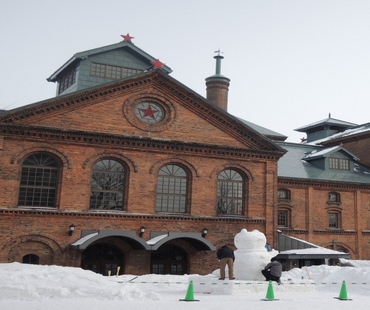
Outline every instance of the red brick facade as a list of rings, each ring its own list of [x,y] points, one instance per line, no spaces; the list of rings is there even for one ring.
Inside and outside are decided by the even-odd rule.
[[[184,272],[189,273],[208,274],[219,266],[214,250],[224,244],[233,244],[234,235],[244,228],[264,232],[270,245],[276,245],[277,163],[284,151],[269,140],[259,135],[204,99],[191,92],[173,79],[155,70],[127,80],[35,104],[0,116],[0,159],[1,163],[0,190],[0,262],[22,262],[25,256],[31,254],[39,256],[39,264],[53,264],[79,267],[84,259],[84,249],[79,248],[88,232],[109,233],[91,243],[87,248],[96,244],[104,244],[114,247],[122,254],[122,258],[116,261],[121,266],[121,273],[144,274],[151,272],[152,251],[140,247],[141,242],[147,241],[159,234],[175,233],[175,237],[165,243],[182,249],[186,254]],[[55,208],[36,208],[18,204],[22,166],[27,156],[37,153],[47,154],[55,158],[59,166],[59,175]],[[98,211],[89,209],[92,172],[93,164],[104,158],[109,158],[120,162],[127,170],[127,180],[124,192],[124,211]],[[174,214],[156,211],[158,172],[161,166],[173,162],[184,168],[188,175],[187,213]],[[236,169],[244,178],[243,212],[239,215],[223,216],[217,214],[217,179],[220,172],[228,168]],[[157,125],[140,123],[133,111],[135,104],[143,100],[153,100],[163,105],[167,118]],[[68,227],[75,224],[75,230],[71,236]],[[307,227],[298,218],[297,227]],[[205,227],[209,233],[204,237],[200,236]],[[139,235],[142,225],[146,229],[143,235]]]
[[[279,188],[287,189],[291,195],[289,199],[278,199],[278,208],[284,210],[288,210],[290,217],[290,228],[280,228],[284,234],[304,240],[323,247],[339,251],[344,251],[350,254],[352,259],[370,259],[370,249],[369,245],[370,237],[370,216],[369,212],[370,190],[368,185],[353,184],[343,183],[335,181],[331,182],[317,182],[310,180],[302,181],[279,178]],[[339,221],[340,229],[330,229],[328,226],[330,211],[339,214]],[[331,191],[340,195],[340,202],[336,203],[328,202],[328,195]]]

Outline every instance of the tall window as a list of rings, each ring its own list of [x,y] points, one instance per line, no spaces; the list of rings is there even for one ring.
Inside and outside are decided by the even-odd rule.
[[[289,227],[289,214],[288,210],[278,210],[278,227]]]
[[[161,168],[158,174],[157,194],[156,203],[156,211],[161,212],[166,212],[183,213],[187,212],[187,189],[188,177],[186,171],[178,165],[171,164],[165,166]]]
[[[329,160],[329,167],[330,169],[341,170],[349,170],[349,160],[347,159],[340,158],[336,158],[330,157]]]
[[[115,160],[109,159],[105,159],[96,163],[93,168],[92,175],[91,193],[90,200],[90,209],[115,210],[123,210],[123,205],[124,191],[126,179],[126,170],[124,166]]]
[[[22,166],[20,186],[18,201],[18,206],[47,207],[56,207],[56,200],[58,177],[58,173],[59,169],[58,164],[54,158],[46,154],[40,153],[36,153],[26,158]]]
[[[328,213],[329,219],[329,228],[340,228],[340,213],[338,212],[330,212]]]
[[[220,214],[239,215],[243,214],[243,192],[244,184],[242,176],[236,171],[231,169],[226,169],[221,172],[218,176],[217,195],[217,213]]]

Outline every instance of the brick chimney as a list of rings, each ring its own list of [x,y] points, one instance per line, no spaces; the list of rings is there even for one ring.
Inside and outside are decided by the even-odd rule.
[[[216,74],[205,79],[207,88],[206,89],[206,98],[211,101],[218,106],[226,111],[227,111],[228,107],[228,90],[230,79],[221,75],[221,61],[224,57],[220,55],[220,50],[217,50],[218,55],[214,56],[216,60]]]

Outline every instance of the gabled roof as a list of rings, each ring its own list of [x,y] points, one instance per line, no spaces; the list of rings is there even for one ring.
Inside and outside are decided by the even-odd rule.
[[[96,54],[110,51],[118,49],[129,49],[133,52],[142,57],[148,60],[148,69],[150,66],[150,62],[157,59],[147,53],[136,46],[130,41],[123,41],[118,43],[88,50],[81,52],[79,52],[74,55],[64,64],[51,75],[47,80],[47,81],[51,82],[55,82],[57,79],[59,74],[65,69],[78,60],[82,60],[92,55]],[[171,73],[173,71],[167,66],[165,65],[161,68],[167,73]]]
[[[304,160],[308,161],[324,157],[327,157],[334,153],[341,151],[345,153],[354,160],[359,162],[359,158],[357,157],[342,146],[335,146],[333,147],[325,148],[321,150],[315,150],[308,154],[303,157],[303,161]]]
[[[14,109],[0,116],[0,123],[7,124],[28,124],[32,118],[33,123],[39,118],[51,117],[54,113],[58,114],[64,111],[75,110],[80,106],[84,106],[104,101],[106,97],[110,98],[122,96],[125,92],[132,93],[135,88],[142,90],[142,85],[153,85],[164,92],[169,93],[173,96],[177,96],[183,105],[215,126],[244,144],[248,150],[252,150],[256,152],[264,152],[273,158],[280,158],[285,152],[285,150],[244,123],[208,100],[198,94],[161,70],[162,69],[156,69],[146,72],[88,89],[61,96]]]
[[[348,128],[353,127],[358,125],[353,123],[352,123],[328,117],[328,118],[309,124],[299,128],[293,130],[300,132],[306,132],[313,128],[319,127],[322,126],[328,126],[326,125],[340,127],[344,128]]]
[[[303,144],[280,142],[275,142],[288,152],[278,161],[278,177],[299,179],[316,181],[344,182],[357,183],[370,184],[370,170],[357,163],[354,163],[354,171],[347,171],[328,169],[321,169],[311,163],[307,154],[319,154],[319,156],[324,156],[337,151],[344,151],[353,157],[354,155],[341,147],[327,148],[322,146]]]

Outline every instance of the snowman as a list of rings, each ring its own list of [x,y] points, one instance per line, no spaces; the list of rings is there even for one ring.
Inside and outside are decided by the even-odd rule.
[[[234,272],[236,279],[243,280],[252,280],[257,281],[264,280],[264,276],[261,274],[261,270],[270,262],[271,258],[277,255],[278,251],[274,250],[268,251],[266,248],[266,238],[264,234],[257,230],[249,232],[245,229],[242,229],[234,238],[234,243],[237,249],[234,251],[235,257],[234,268]]]

